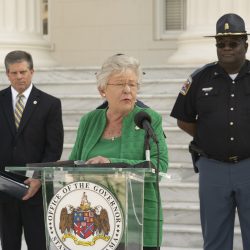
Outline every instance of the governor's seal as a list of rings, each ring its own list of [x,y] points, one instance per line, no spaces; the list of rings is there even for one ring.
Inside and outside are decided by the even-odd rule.
[[[116,249],[120,242],[123,234],[124,226],[124,219],[122,210],[119,203],[115,197],[106,187],[90,182],[74,182],[65,186],[58,191],[50,201],[47,212],[47,228],[52,242],[53,242],[57,249],[62,250],[112,250]]]

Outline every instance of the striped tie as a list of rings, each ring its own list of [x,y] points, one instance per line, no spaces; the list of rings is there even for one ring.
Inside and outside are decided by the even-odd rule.
[[[20,123],[24,108],[24,103],[23,101],[24,95],[21,94],[21,95],[16,96],[18,97],[18,101],[17,99],[14,115],[15,117],[15,123],[17,130],[18,128]]]

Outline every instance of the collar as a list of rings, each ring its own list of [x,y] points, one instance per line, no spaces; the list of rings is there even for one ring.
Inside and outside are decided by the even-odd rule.
[[[213,78],[216,78],[222,76],[226,76],[224,75],[228,76],[229,74],[217,63],[214,68],[213,71]],[[238,73],[237,78],[244,76],[246,74],[250,74],[250,64],[249,60],[245,60],[245,62]]]
[[[25,100],[27,100],[31,92],[33,86],[32,82],[29,87],[22,93],[25,97]],[[19,93],[11,86],[12,99],[15,101],[17,96],[18,96]]]

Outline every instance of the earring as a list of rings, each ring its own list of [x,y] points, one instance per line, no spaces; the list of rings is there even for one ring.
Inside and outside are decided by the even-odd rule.
[[[106,97],[106,94],[104,93],[101,95],[104,97]]]

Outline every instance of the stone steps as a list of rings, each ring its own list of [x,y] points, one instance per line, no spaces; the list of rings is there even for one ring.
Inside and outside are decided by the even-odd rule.
[[[193,248],[197,248],[202,247],[202,237],[200,225],[183,225],[185,224],[180,225],[172,224],[168,224],[163,227],[164,246],[171,247],[180,247]]]
[[[165,224],[164,227],[164,236],[163,234],[164,242],[164,246],[168,250],[168,246],[169,247],[180,249],[185,248],[192,250],[190,249],[202,249],[203,242],[202,237],[201,229],[200,225],[190,225],[181,224],[183,225],[175,224]],[[241,240],[240,230],[238,226],[235,227],[234,238],[234,250],[241,250],[243,249],[242,245]]]
[[[193,203],[193,202],[197,203],[199,202],[198,189],[198,183],[196,182],[186,182],[182,181],[170,180],[162,179],[160,183],[161,192],[165,195],[161,196],[163,204],[170,202],[189,202]]]
[[[165,202],[164,204],[163,202],[164,221],[166,225],[171,224],[179,224],[177,225],[185,224],[189,224],[200,225],[199,207],[199,203],[197,202]]]
[[[175,126],[168,126],[163,128],[167,137],[167,142],[170,142],[176,144],[183,144],[188,145],[192,138],[191,136],[184,132],[179,128]]]
[[[199,202],[187,202],[179,201],[181,202],[172,201],[170,202],[164,202],[163,204],[164,220],[166,225],[170,224],[171,225],[175,224],[178,225],[183,225],[181,224],[188,225],[200,225]],[[239,222],[238,215],[236,212],[236,216],[235,225],[239,227]],[[163,196],[163,193],[167,196],[167,192],[162,192],[161,197]]]
[[[192,163],[190,162],[172,162],[170,161],[169,163],[168,172],[167,172],[173,180],[174,179],[180,181],[180,180],[186,182],[197,182],[198,177],[196,173],[194,172]]]
[[[191,161],[191,157],[189,152],[188,149],[188,145],[186,144],[172,144],[170,141],[168,144],[169,157],[169,161],[173,162],[177,162],[181,160],[183,162],[189,162]]]

